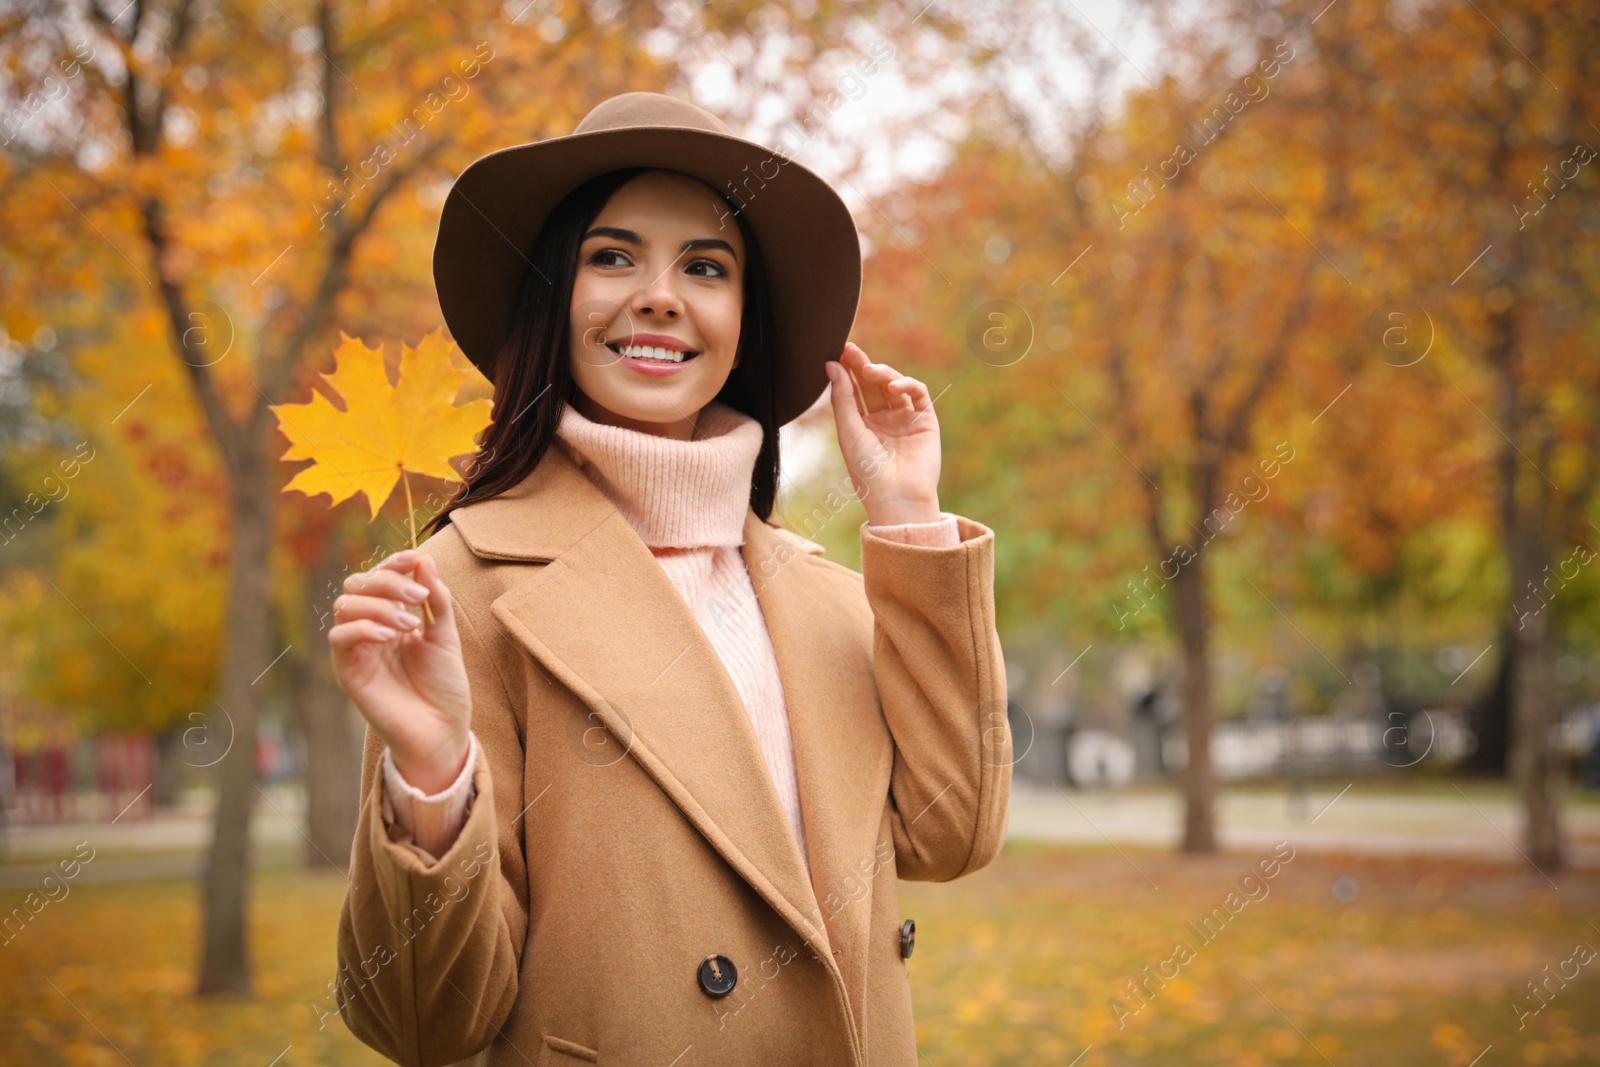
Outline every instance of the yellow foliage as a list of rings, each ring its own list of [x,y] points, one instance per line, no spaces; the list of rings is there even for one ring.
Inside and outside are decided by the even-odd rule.
[[[314,460],[285,486],[283,491],[298,490],[310,496],[328,492],[333,506],[362,491],[366,495],[373,520],[406,471],[446,479],[457,477],[448,460],[477,449],[476,435],[489,424],[493,401],[480,398],[456,407],[452,401],[467,379],[478,372],[460,368],[450,359],[451,346],[436,329],[413,350],[402,343],[398,384],[390,385],[381,348],[373,349],[341,332],[342,342],[335,351],[336,371],[322,378],[345,403],[343,412],[315,390],[309,403],[271,406],[282,432],[292,443],[282,460]]]
[[[225,490],[215,454],[203,443],[201,417],[180,365],[161,350],[162,337],[149,338],[132,329],[113,331],[103,340],[75,341],[74,366],[95,388],[42,392],[53,414],[78,428],[76,445],[47,442],[8,453],[3,464],[12,481],[50,501],[0,552],[13,565],[0,580],[0,644],[9,655],[0,687],[32,711],[32,721],[105,730],[159,730],[184,722],[184,714],[210,700],[217,680],[230,543]],[[60,735],[54,728],[19,736],[15,742],[26,750]],[[57,319],[64,335],[78,324]]]

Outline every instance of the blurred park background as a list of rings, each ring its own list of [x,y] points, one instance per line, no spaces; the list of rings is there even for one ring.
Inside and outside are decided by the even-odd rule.
[[[565,133],[600,99],[636,88],[680,94],[828,178],[855,210],[868,260],[854,341],[932,388],[945,442],[941,505],[994,528],[1016,760],[1009,843],[993,866],[955,884],[901,886],[920,938],[910,965],[925,1064],[1594,1064],[1600,1055],[1600,646],[1600,178],[1600,9],[1556,0],[717,2],[690,0],[373,0],[0,0],[0,1064],[370,1064],[380,1062],[325,1007],[356,804],[362,723],[332,681],[325,634],[344,577],[401,548],[450,487],[439,480],[382,510],[281,491],[298,469],[267,405],[307,402],[344,334],[390,355],[442,326],[430,278],[436,218],[453,176],[485,151]],[[781,521],[855,567],[860,523],[823,403],[785,430]]]

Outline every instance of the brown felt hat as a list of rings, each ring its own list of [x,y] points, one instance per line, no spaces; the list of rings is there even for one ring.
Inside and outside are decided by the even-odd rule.
[[[531,263],[531,249],[551,210],[569,191],[590,178],[615,169],[644,166],[678,171],[702,180],[722,195],[755,233],[766,266],[777,336],[766,352],[749,355],[775,361],[777,423],[787,423],[809,408],[828,385],[824,362],[839,358],[855,317],[860,296],[862,265],[859,237],[847,207],[827,182],[782,152],[736,136],[714,114],[687,102],[655,92],[630,92],[611,97],[593,108],[570,135],[504,148],[479,157],[460,174],[444,202],[433,257],[435,287],[446,324],[463,353],[492,381],[494,360],[511,327],[517,296]]]

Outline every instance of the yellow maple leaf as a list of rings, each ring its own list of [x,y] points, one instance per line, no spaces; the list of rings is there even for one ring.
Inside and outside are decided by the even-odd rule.
[[[453,345],[443,339],[442,330],[434,330],[413,350],[402,342],[398,384],[390,385],[381,347],[373,349],[341,332],[341,343],[335,351],[336,371],[322,377],[345,403],[346,411],[339,411],[322,393],[313,390],[310,403],[270,405],[291,445],[282,460],[313,460],[312,465],[299,471],[282,491],[298,490],[310,496],[328,492],[333,506],[360,492],[366,495],[373,520],[396,486],[409,472],[446,479],[460,478],[448,460],[478,450],[476,436],[491,422],[492,399],[476,399],[459,406],[453,402],[465,381],[478,373],[452,360]]]

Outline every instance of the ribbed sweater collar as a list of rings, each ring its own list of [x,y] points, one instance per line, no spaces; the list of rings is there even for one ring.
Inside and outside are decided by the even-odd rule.
[[[754,468],[764,436],[759,421],[720,402],[713,400],[699,413],[697,435],[688,442],[592,421],[567,402],[557,429],[557,440],[616,507],[648,546],[687,548],[742,544]]]

